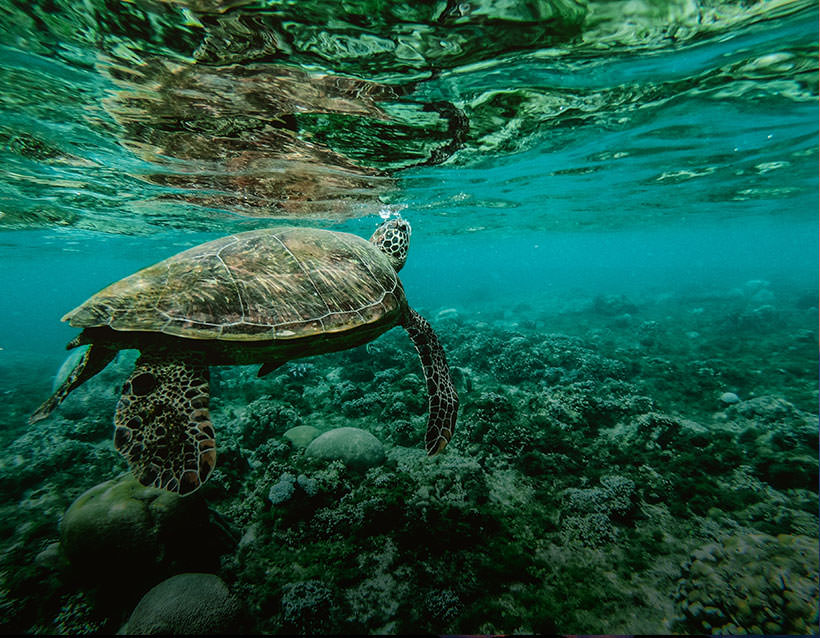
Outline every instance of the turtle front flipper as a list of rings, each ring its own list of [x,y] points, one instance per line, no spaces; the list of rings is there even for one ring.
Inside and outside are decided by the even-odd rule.
[[[105,368],[117,354],[118,350],[101,345],[92,344],[85,353],[66,379],[51,397],[40,406],[29,419],[29,424],[33,424],[45,418],[76,388]],[[67,347],[73,347],[74,340]]]
[[[427,320],[409,307],[402,322],[414,344],[422,363],[428,392],[428,406],[429,410],[425,444],[428,455],[432,456],[443,450],[453,435],[458,409],[458,396],[452,380],[444,351],[435,333]]]
[[[209,417],[209,371],[206,365],[184,360],[163,358],[157,355],[143,354],[138,360],[134,370],[124,385],[115,416],[114,446],[127,460],[132,471],[141,484],[156,487],[184,495],[195,491],[206,481],[215,466],[216,454],[213,427]]]

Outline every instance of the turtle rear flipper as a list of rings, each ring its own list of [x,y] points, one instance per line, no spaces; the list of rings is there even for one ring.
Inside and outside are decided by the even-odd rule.
[[[421,360],[427,386],[429,414],[425,442],[426,452],[431,456],[443,450],[453,435],[458,409],[459,400],[452,380],[444,351],[435,333],[429,323],[423,317],[409,307],[403,321],[403,325],[413,342]]]
[[[65,380],[52,396],[37,409],[29,419],[29,424],[33,424],[45,418],[76,388],[105,368],[117,354],[118,350],[101,345],[92,344]],[[75,339],[67,347],[75,347],[71,345],[79,340]]]
[[[144,353],[138,360],[134,370],[124,385],[115,416],[114,446],[125,456],[133,473],[141,483],[184,495],[195,491],[206,481],[214,467],[216,458],[214,431],[209,415],[209,371],[206,365],[178,359],[169,359]]]

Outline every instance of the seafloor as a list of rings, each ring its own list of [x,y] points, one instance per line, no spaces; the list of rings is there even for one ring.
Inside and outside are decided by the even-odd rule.
[[[0,376],[5,388],[0,419],[11,426],[0,434],[0,629],[4,632],[117,632],[147,590],[175,573],[217,573],[238,602],[229,625],[211,625],[222,630],[273,633],[530,633],[534,632],[621,633],[707,632],[784,634],[818,632],[818,297],[756,281],[707,294],[637,298],[598,297],[543,311],[525,306],[480,311],[421,308],[438,330],[456,376],[462,406],[455,436],[444,454],[428,460],[421,449],[426,403],[418,360],[406,335],[399,328],[363,348],[292,363],[262,380],[249,368],[212,369],[212,410],[220,453],[216,473],[199,493],[186,499],[158,495],[118,476],[127,469],[110,442],[118,389],[133,359],[129,353],[77,392],[50,419],[28,427],[24,420],[50,390],[36,363],[6,358]],[[303,449],[315,431],[284,432],[300,424],[322,430],[350,426],[372,432],[385,448],[348,463],[310,458]],[[76,506],[71,517],[62,514],[87,489],[115,478]],[[198,620],[182,618],[183,630]],[[219,614],[217,603],[203,614]]]

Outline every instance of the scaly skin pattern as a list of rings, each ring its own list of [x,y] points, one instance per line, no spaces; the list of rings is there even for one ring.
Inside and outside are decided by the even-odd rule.
[[[377,246],[381,252],[387,256],[396,272],[399,272],[404,265],[406,260],[409,248],[409,240],[411,232],[410,224],[405,220],[400,218],[390,220],[381,225],[374,233],[370,240],[370,242]]]
[[[413,310],[408,308],[403,324],[415,346],[422,363],[428,392],[428,420],[425,443],[427,453],[432,456],[442,451],[453,435],[458,410],[459,400],[452,380],[444,351],[435,333],[427,320]]]
[[[185,495],[198,489],[207,479],[216,464],[215,434],[209,415],[209,372],[207,366],[180,359],[170,359],[143,353],[125,384],[116,410],[114,442],[116,449],[125,456],[133,473],[141,483]]]

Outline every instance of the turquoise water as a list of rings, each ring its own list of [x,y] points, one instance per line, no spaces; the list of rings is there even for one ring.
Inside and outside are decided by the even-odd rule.
[[[309,2],[177,1],[20,3],[1,0],[0,10],[0,387],[0,631],[38,633],[148,631],[134,608],[150,588],[179,573],[217,574],[239,605],[185,626],[180,610],[155,609],[166,631],[197,632],[240,627],[252,633],[816,633],[818,593],[818,11],[814,2],[626,1]],[[112,441],[112,418],[135,355],[129,351],[73,394],[47,419],[28,426],[27,419],[49,395],[76,331],[59,317],[114,281],[192,246],[228,234],[280,225],[319,227],[369,237],[382,220],[399,214],[413,225],[409,257],[400,274],[409,304],[430,320],[446,352],[461,402],[453,440],[437,458],[423,457],[426,387],[411,343],[399,328],[360,348],[290,363],[261,380],[249,366],[211,369],[211,415],[216,431],[217,469],[199,493],[152,510],[156,492],[140,492]],[[364,464],[316,459],[285,434],[296,425],[324,432],[352,426],[373,434],[382,460]],[[65,513],[84,492],[110,480],[109,503]]]

